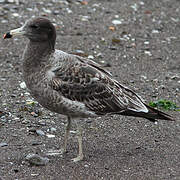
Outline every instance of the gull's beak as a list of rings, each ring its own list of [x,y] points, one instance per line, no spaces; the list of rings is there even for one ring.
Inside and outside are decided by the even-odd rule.
[[[7,32],[6,35],[5,33],[3,37],[4,39],[14,37],[12,36],[23,35],[25,33],[24,28],[24,26],[21,27],[17,29],[12,30],[9,32]]]

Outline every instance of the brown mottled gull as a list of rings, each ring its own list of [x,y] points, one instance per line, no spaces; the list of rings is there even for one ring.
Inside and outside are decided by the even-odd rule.
[[[7,38],[18,35],[24,35],[30,40],[25,48],[23,56],[23,74],[26,84],[30,91],[32,96],[44,107],[54,112],[68,116],[68,123],[66,128],[63,152],[66,152],[67,141],[71,127],[71,119],[94,117],[109,114],[116,114],[128,116],[143,117],[151,121],[155,121],[156,119],[173,120],[169,115],[154,109],[145,104],[141,98],[131,90],[113,79],[110,73],[91,60],[63,52],[54,48],[56,39],[56,31],[54,26],[48,19],[42,18],[29,19],[21,28],[12,30],[4,35],[4,39]],[[73,159],[75,162],[83,159],[82,144],[82,130],[77,123],[78,134],[77,132],[79,147],[79,155]]]

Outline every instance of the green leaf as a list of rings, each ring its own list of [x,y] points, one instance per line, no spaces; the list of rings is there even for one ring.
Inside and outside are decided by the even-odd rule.
[[[162,99],[160,99],[160,100],[152,102],[153,101],[149,102],[149,106],[159,108],[166,110],[180,111],[180,107],[175,104],[175,103],[168,100]]]

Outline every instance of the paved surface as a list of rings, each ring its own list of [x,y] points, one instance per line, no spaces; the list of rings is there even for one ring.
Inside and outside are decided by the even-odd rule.
[[[169,112],[178,120],[174,122],[159,121],[156,125],[144,119],[119,116],[111,116],[87,120],[82,123],[85,130],[83,143],[85,156],[84,162],[74,163],[69,160],[76,156],[77,143],[73,133],[69,141],[68,152],[65,156],[47,156],[46,152],[51,149],[55,150],[61,147],[63,143],[64,129],[66,121],[65,117],[54,114],[43,108],[38,104],[32,105],[33,101],[27,90],[23,88],[21,56],[27,40],[21,37],[8,40],[0,39],[0,155],[0,178],[17,180],[41,179],[53,180],[58,179],[90,179],[153,180],[180,180],[180,120],[178,112]],[[180,34],[180,2],[176,0],[141,0],[118,0],[104,1],[90,0],[86,3],[79,3],[73,0],[67,2],[55,0],[51,1],[20,1],[19,5],[16,1],[0,1],[0,31],[1,35],[11,29],[19,27],[28,19],[34,15],[46,15],[57,27],[57,41],[56,48],[73,53],[79,53],[79,49],[84,56],[94,57],[96,61],[111,67],[107,67],[120,82],[130,87],[149,102],[163,98],[170,100],[180,105],[180,44],[179,40]],[[30,153],[36,153],[43,157],[47,157],[51,160],[44,166],[31,166],[24,158]],[[50,138],[47,134],[56,135]],[[112,23],[119,23],[118,26]]]

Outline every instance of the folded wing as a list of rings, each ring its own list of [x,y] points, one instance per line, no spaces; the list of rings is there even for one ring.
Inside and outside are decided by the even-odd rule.
[[[66,59],[66,62],[61,64],[60,66],[52,70],[53,75],[50,81],[50,85],[54,90],[58,91],[61,95],[70,100],[84,103],[86,107],[90,110],[94,112],[98,115],[103,115],[109,113],[120,113],[124,112],[128,110],[138,112],[148,112],[148,110],[139,96],[137,96],[134,92],[118,83],[117,81],[111,78],[111,74],[105,70],[97,64],[92,61],[86,60],[80,57],[73,56],[73,60],[72,58]]]

